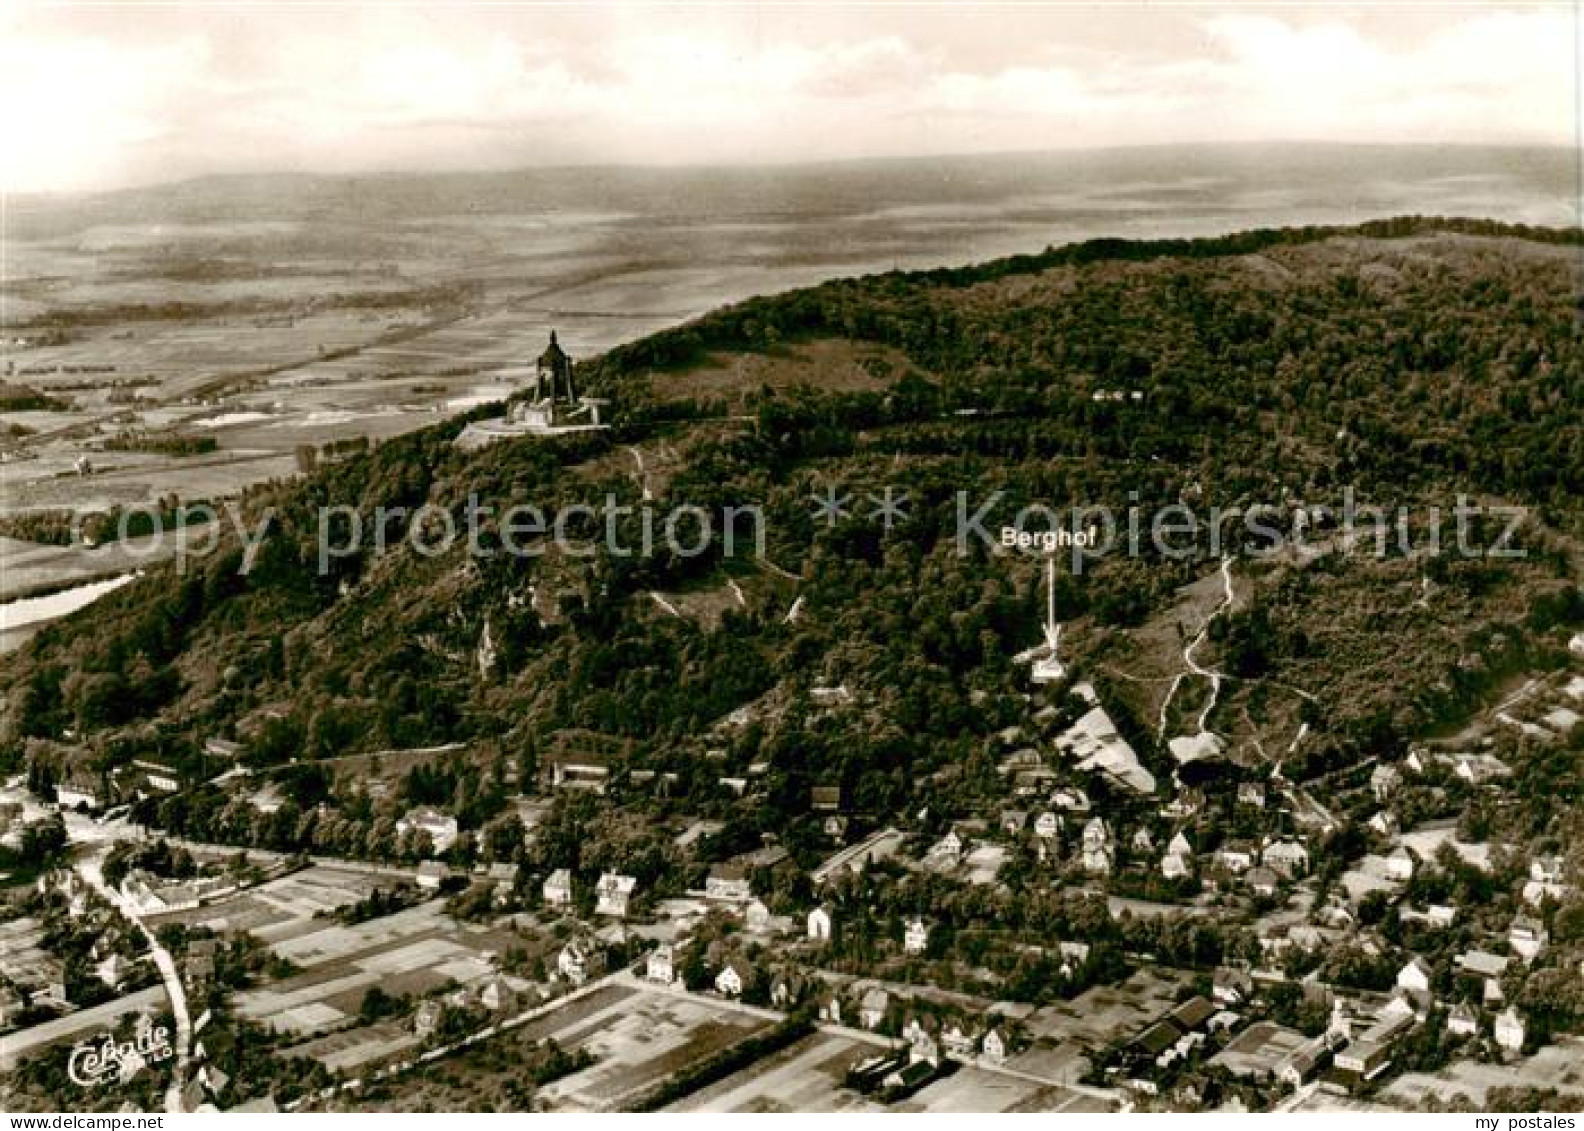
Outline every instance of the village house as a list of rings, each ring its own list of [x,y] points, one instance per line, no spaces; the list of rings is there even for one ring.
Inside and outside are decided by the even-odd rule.
[[[1229,967],[1221,967],[1215,971],[1212,981],[1212,995],[1215,1002],[1229,1006],[1245,1004],[1252,994],[1253,986],[1252,978],[1247,972]]]
[[[750,982],[747,967],[738,960],[731,960],[719,971],[714,982],[717,992],[728,998],[738,998]]]
[[[141,870],[133,870],[122,879],[120,894],[124,902],[141,916],[194,909],[200,905],[204,888],[213,885],[215,881],[190,880],[181,882],[168,881]]]
[[[1402,782],[1402,774],[1395,766],[1388,763],[1378,763],[1372,772],[1370,779],[1370,789],[1377,803],[1384,804],[1397,792]]]
[[[577,937],[570,940],[562,947],[557,960],[557,969],[560,975],[575,987],[580,987],[590,978],[605,973],[605,955],[594,940],[586,937]]]
[[[1540,907],[1548,899],[1560,902],[1571,894],[1571,888],[1560,880],[1561,872],[1561,858],[1532,860],[1530,868],[1530,877],[1523,886],[1522,895],[1524,902],[1534,907]]]
[[[839,844],[845,841],[850,822],[846,816],[838,814],[830,814],[825,817],[822,826],[823,834],[831,841]]]
[[[978,1044],[978,1038],[959,1023],[955,1023],[942,1035],[941,1045],[945,1055],[957,1060],[971,1059],[975,1055]]]
[[[632,897],[635,891],[637,882],[636,878],[628,875],[606,872],[601,875],[596,885],[596,915],[624,918],[628,915]]]
[[[930,936],[930,928],[921,918],[915,917],[906,922],[903,939],[905,953],[914,955],[923,954],[927,949]]]
[[[834,707],[843,705],[851,702],[853,698],[852,694],[845,684],[811,687],[809,693],[811,701],[818,706],[827,707]]]
[[[582,749],[563,749],[550,756],[547,761],[551,788],[584,791],[603,795],[608,787],[611,775],[611,756],[609,751],[590,747]]]
[[[101,807],[102,788],[99,781],[95,776],[81,772],[73,772],[67,776],[64,782],[56,786],[56,801],[62,809],[80,809],[95,810]]]
[[[1058,954],[1061,960],[1059,971],[1063,978],[1073,979],[1088,959],[1091,948],[1088,943],[1063,941],[1058,944]]]
[[[1090,800],[1087,794],[1081,787],[1063,787],[1055,792],[1052,797],[1052,802],[1057,808],[1071,812],[1088,812],[1092,808]]]
[[[1154,851],[1154,839],[1153,835],[1147,826],[1140,826],[1135,832],[1130,842],[1131,849],[1135,854],[1144,855]]]
[[[251,808],[262,815],[272,815],[278,812],[284,807],[286,800],[284,793],[275,782],[267,782],[249,796],[248,803]]]
[[[1315,1076],[1324,1063],[1330,1048],[1323,1035],[1308,1041],[1282,1058],[1274,1072],[1275,1078],[1293,1089],[1300,1088]]]
[[[423,833],[428,835],[434,854],[442,854],[454,844],[459,834],[458,824],[455,818],[445,814],[434,808],[425,806],[412,809],[397,821],[395,828],[399,838],[412,833]]]
[[[443,1014],[443,1006],[438,1000],[426,999],[420,1003],[414,1015],[414,1033],[421,1039],[429,1037],[438,1030]]]
[[[513,1013],[517,1006],[517,995],[506,980],[498,975],[488,979],[478,991],[477,997],[479,1004],[489,1011],[497,1013]]]
[[[752,898],[751,877],[747,866],[742,860],[731,860],[715,864],[711,869],[706,879],[705,893],[707,898],[724,902],[746,902]]]
[[[1221,847],[1215,854],[1215,861],[1219,867],[1232,874],[1239,875],[1253,866],[1255,857],[1253,847],[1241,842],[1232,842]]]
[[[1261,863],[1288,880],[1296,879],[1306,874],[1310,865],[1310,857],[1307,848],[1299,841],[1292,839],[1282,839],[1267,845],[1261,853]]]
[[[216,942],[212,939],[199,939],[191,942],[183,959],[183,982],[192,990],[200,992],[207,988],[213,981],[215,973]]]
[[[544,881],[541,888],[543,903],[547,908],[562,909],[570,907],[573,902],[573,880],[570,870],[565,867],[553,871]]]
[[[983,1057],[987,1062],[998,1065],[1003,1064],[1007,1057],[1009,1049],[1006,1039],[999,1029],[992,1028],[985,1035],[981,1043],[981,1050]]]
[[[1505,762],[1491,754],[1483,753],[1455,755],[1452,759],[1455,775],[1472,785],[1481,785],[1511,777],[1512,769]]]
[[[1506,957],[1480,950],[1471,950],[1458,955],[1454,961],[1455,969],[1460,973],[1479,978],[1501,978],[1505,973],[1510,960]]]
[[[1161,872],[1166,879],[1180,879],[1193,875],[1193,852],[1191,843],[1183,831],[1177,831],[1169,842],[1161,862]]]
[[[1238,791],[1238,804],[1250,808],[1263,809],[1267,801],[1265,784],[1257,781],[1244,781],[1239,784]]]
[[[677,948],[672,944],[662,944],[646,956],[645,975],[646,979],[663,985],[673,984],[678,979],[677,962]]]
[[[1061,828],[1061,819],[1058,814],[1053,811],[1047,810],[1039,814],[1035,821],[1034,828],[1035,835],[1042,840],[1053,840],[1059,835]]]
[[[755,877],[775,875],[795,870],[796,864],[786,849],[776,844],[767,844],[762,848],[733,858],[713,868],[706,882],[706,897],[732,902],[745,902],[752,897],[752,884]]]
[[[245,751],[241,743],[218,736],[210,736],[204,740],[203,749],[205,756],[225,762],[235,763]]]
[[[1423,911],[1405,904],[1399,908],[1399,916],[1403,923],[1418,923],[1430,928],[1441,930],[1450,926],[1456,921],[1457,909],[1449,905],[1435,904],[1428,905]]]
[[[923,1061],[937,1064],[940,1058],[940,1045],[927,1027],[916,1018],[910,1020],[903,1030],[902,1039],[908,1044],[910,1059],[916,1062]]]
[[[1480,1025],[1478,1012],[1467,1003],[1457,1003],[1449,1013],[1446,1026],[1449,1033],[1459,1036],[1471,1036],[1478,1033]]]
[[[865,992],[860,999],[859,1012],[859,1021],[863,1028],[873,1031],[877,1029],[883,1024],[890,1005],[890,998],[888,992],[880,988],[872,988]]]
[[[1361,1039],[1350,1043],[1335,1055],[1334,1061],[1336,1068],[1360,1081],[1370,1081],[1380,1076],[1391,1064],[1391,1048],[1385,1044]]]
[[[1549,934],[1543,922],[1535,918],[1520,914],[1514,918],[1509,931],[1509,946],[1526,962],[1532,962],[1544,952],[1549,941]]]
[[[1497,1044],[1505,1050],[1516,1053],[1522,1050],[1527,1034],[1525,1023],[1514,1007],[1510,1007],[1497,1016],[1494,1026],[1494,1035]]]
[[[486,874],[486,878],[492,886],[492,901],[497,908],[509,902],[515,890],[520,871],[519,865],[513,863],[497,861],[489,865]]]
[[[1395,813],[1387,809],[1382,809],[1370,817],[1366,824],[1368,828],[1385,838],[1392,838],[1399,834],[1401,830],[1400,822]]]
[[[151,789],[167,793],[178,792],[181,788],[181,771],[173,764],[167,761],[152,759],[134,759],[132,766],[143,773],[145,782]]]
[[[816,907],[807,914],[807,938],[812,941],[821,942],[828,942],[832,939],[834,923],[830,909],[824,905]]]
[[[954,867],[960,863],[965,849],[965,842],[956,829],[952,828],[928,850],[927,859],[938,866],[945,867]]]
[[[1081,858],[1083,869],[1088,873],[1098,875],[1107,874],[1112,870],[1115,856],[1110,830],[1102,818],[1094,817],[1086,824],[1082,836]]]
[[[102,983],[111,989],[117,989],[125,978],[127,965],[124,959],[118,953],[111,953],[95,966],[95,973]]]
[[[816,785],[811,788],[811,807],[815,812],[830,813],[838,813],[842,808],[842,791],[840,785]]]
[[[1422,957],[1414,956],[1398,973],[1395,982],[1396,986],[1400,989],[1419,994],[1430,992],[1433,973],[1429,965]]]
[[[773,980],[770,995],[771,1006],[778,1009],[788,1009],[798,1003],[808,991],[809,987],[807,980],[797,974],[780,974]]]
[[[763,900],[755,898],[748,903],[744,911],[745,926],[750,933],[763,934],[768,932],[772,929],[773,919],[770,909]]]

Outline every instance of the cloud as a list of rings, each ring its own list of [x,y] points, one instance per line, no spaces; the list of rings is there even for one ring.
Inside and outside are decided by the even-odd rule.
[[[101,178],[114,178],[127,152],[146,146],[181,128],[186,106],[185,76],[206,67],[206,47],[202,41],[190,39],[130,50],[101,39],[21,39],[0,35],[0,107],[4,107],[1,176],[9,188],[91,185]]]
[[[754,161],[1156,142],[1273,139],[1571,142],[1574,129],[1573,16],[1556,8],[1507,12],[1444,10],[1435,21],[1347,9],[1258,12],[1016,10],[998,37],[952,9],[857,9],[809,14],[787,9],[461,9],[313,10],[264,8],[151,10],[147,20],[89,10],[13,15],[0,22],[0,105],[5,105],[5,176],[12,190],[88,188],[231,170],[504,167],[526,163]]]

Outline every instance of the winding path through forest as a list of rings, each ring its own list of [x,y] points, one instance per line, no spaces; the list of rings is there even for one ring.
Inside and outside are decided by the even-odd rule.
[[[1194,658],[1194,651],[1202,645],[1214,620],[1229,610],[1235,601],[1231,569],[1233,557],[1229,555],[1222,559],[1220,567],[1225,595],[1221,603],[1204,621],[1197,634],[1183,649],[1183,660],[1188,670],[1178,673],[1174,678],[1160,709],[1157,738],[1164,737],[1171,703],[1183,679],[1190,675],[1203,676],[1211,681],[1211,695],[1199,717],[1198,728],[1202,733],[1217,702],[1223,674],[1203,667]]]

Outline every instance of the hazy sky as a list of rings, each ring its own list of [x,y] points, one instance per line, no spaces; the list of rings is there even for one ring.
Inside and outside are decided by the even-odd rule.
[[[0,0],[0,101],[5,117],[0,177],[11,191],[115,187],[227,171],[507,168],[526,164],[750,162],[1214,140],[1499,141],[1573,144],[1579,114],[1574,72],[1580,36],[1573,6],[1366,5],[780,5],[280,4],[52,5]]]

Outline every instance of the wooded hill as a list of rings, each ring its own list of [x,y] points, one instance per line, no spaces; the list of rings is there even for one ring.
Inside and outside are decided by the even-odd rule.
[[[1026,503],[1130,507],[1339,504],[1344,484],[1372,505],[1452,508],[1457,496],[1529,505],[1522,562],[1336,554],[1237,560],[1238,600],[1197,658],[1232,675],[1210,719],[1240,761],[1259,762],[1308,721],[1313,737],[1286,773],[1320,773],[1456,722],[1512,671],[1559,662],[1566,629],[1583,622],[1576,551],[1584,476],[1584,365],[1577,298],[1582,234],[1410,217],[1356,228],[1264,231],[1199,241],[1098,241],[964,269],[850,279],[736,305],[580,365],[580,384],[611,398],[612,432],[463,451],[451,444],[467,417],[400,438],[295,481],[253,490],[246,505],[277,519],[250,575],[235,545],[180,575],[159,569],[39,635],[0,669],[5,756],[18,765],[30,748],[49,774],[73,760],[107,768],[156,751],[198,770],[198,746],[207,734],[241,736],[259,766],[466,739],[479,759],[499,752],[531,773],[559,733],[573,729],[618,740],[620,768],[675,771],[675,803],[720,807],[718,778],[768,764],[754,822],[782,832],[807,814],[812,783],[840,783],[865,812],[895,814],[938,792],[994,789],[990,734],[1018,718],[1028,675],[1011,657],[1038,642],[1044,600],[1036,561],[954,550],[955,493],[1003,490],[1002,517]],[[647,481],[654,509],[759,505],[766,516],[768,556],[534,558],[361,552],[316,572],[318,508],[353,504],[370,530],[375,509],[436,503],[461,517],[470,493],[496,507],[601,502],[607,492],[636,509]],[[1150,552],[1059,579],[1064,658],[1095,685],[1148,766],[1169,774],[1155,715],[1184,643],[1208,609],[1180,589],[1217,572],[1209,551],[1178,561]],[[856,518],[830,527],[812,515],[809,496],[834,483],[853,495]],[[885,530],[863,499],[889,485],[908,494],[908,521]],[[856,696],[849,710],[810,709],[807,688],[844,683]],[[712,735],[722,716],[758,701],[768,721]],[[620,524],[625,545],[639,541],[638,516]],[[1202,685],[1178,709],[1196,716]],[[646,481],[631,449],[652,461]]]

